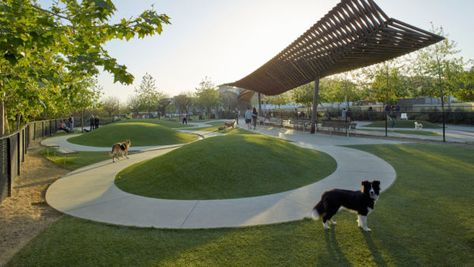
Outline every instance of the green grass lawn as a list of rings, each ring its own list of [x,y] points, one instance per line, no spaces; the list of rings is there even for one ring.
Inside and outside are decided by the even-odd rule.
[[[257,134],[241,134],[247,132],[235,130],[231,134],[207,139],[187,145],[162,156],[130,166],[118,174],[116,180],[116,185],[123,190],[134,194],[152,197],[172,199],[216,199],[254,196],[285,191],[303,186],[314,182],[331,174],[336,168],[336,161],[324,153],[298,147],[286,141]]]
[[[414,124],[415,120],[396,120],[394,127],[395,128],[414,128]],[[436,124],[425,121],[418,121],[416,122],[420,122],[423,124],[423,128],[443,128]],[[385,127],[385,121],[375,121],[368,125],[365,126],[367,127]],[[392,122],[388,121],[388,127],[391,128],[391,123]]]
[[[177,119],[160,118],[162,119],[155,118],[151,118],[149,119],[125,119],[115,122],[116,123],[122,123],[139,122],[150,123],[159,124],[166,127],[171,128],[179,128],[186,127],[186,125],[184,125],[176,118]]]
[[[369,225],[373,231],[368,234],[357,229],[354,214],[342,211],[337,214],[338,225],[329,231],[324,231],[320,222],[306,220],[288,223],[237,229],[186,230],[141,229],[113,226],[91,222],[66,216],[33,240],[10,261],[9,266],[264,266],[474,266],[474,196],[472,189],[474,185],[474,150],[473,146],[415,144],[411,145],[378,145],[358,146],[357,148],[373,153],[387,160],[397,170],[397,179],[394,185],[381,195],[375,210],[369,217]]]
[[[391,128],[388,129],[388,133],[392,133],[409,134],[414,135],[433,136],[438,136],[442,135],[436,132],[435,132],[419,130],[392,130]],[[383,132],[384,134],[385,130],[383,129],[360,129],[360,131],[372,131]]]
[[[201,127],[194,128],[196,127],[194,127],[190,129],[195,130],[211,132],[219,132],[224,133],[228,132],[233,128],[228,128],[223,130],[219,130],[219,128],[224,127],[224,123],[223,121],[217,122],[213,121],[215,122],[205,122],[205,123],[210,125],[211,126]]]
[[[108,159],[111,160],[111,157],[108,152],[78,152],[74,154],[66,155],[57,152],[56,149],[46,148],[41,152],[46,158],[59,166],[68,170],[73,170],[89,165]]]
[[[181,133],[169,128],[169,123],[165,126],[153,122],[152,120],[142,121],[129,120],[131,121],[122,121],[104,126],[89,133],[67,139],[72,143],[89,146],[106,147],[110,147],[115,143],[123,140],[130,139],[132,143],[132,146],[147,146],[166,145],[184,143],[196,140],[196,136],[191,134]]]

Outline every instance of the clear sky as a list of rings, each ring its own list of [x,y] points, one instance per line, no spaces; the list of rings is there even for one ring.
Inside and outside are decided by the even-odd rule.
[[[104,96],[116,96],[124,103],[140,82],[143,75],[149,72],[157,81],[158,89],[170,96],[185,92],[192,92],[206,75],[216,84],[220,84],[235,81],[250,73],[269,60],[293,41],[326,14],[340,0],[133,0],[114,0],[118,10],[116,14],[118,18],[135,16],[153,5],[159,13],[164,13],[171,17],[172,25],[165,26],[163,34],[143,39],[135,39],[128,41],[112,41],[106,45],[111,55],[117,58],[120,63],[127,65],[128,69],[135,77],[134,85],[125,86],[114,82],[110,74],[100,74],[99,81],[104,89]],[[374,0],[389,16],[426,30],[431,29],[431,21],[436,26],[442,26],[450,39],[454,40],[461,51],[460,55],[467,59],[474,59],[474,0]]]

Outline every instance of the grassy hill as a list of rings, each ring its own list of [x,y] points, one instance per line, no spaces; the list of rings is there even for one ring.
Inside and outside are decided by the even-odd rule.
[[[174,199],[214,199],[244,197],[254,196],[284,191],[300,187],[314,182],[327,176],[336,169],[336,161],[324,153],[298,147],[288,142],[274,138],[255,134],[240,134],[244,131],[235,131],[235,134],[211,138],[190,144],[159,157],[133,165],[119,173],[116,179],[116,183],[122,190],[135,194],[152,197]]]
[[[115,143],[123,140],[130,139],[132,143],[132,146],[147,146],[166,145],[184,143],[190,142],[196,140],[198,136],[184,133],[180,133],[172,129],[153,122],[137,121],[124,121],[107,125],[88,133],[68,139],[68,141],[75,144],[102,147],[108,147]]]

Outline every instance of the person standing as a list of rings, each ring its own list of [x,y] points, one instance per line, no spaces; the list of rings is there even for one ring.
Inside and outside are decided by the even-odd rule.
[[[235,110],[235,119],[237,126],[239,123],[240,111],[237,107]]]
[[[68,120],[69,127],[72,132],[74,131],[74,119],[73,115],[71,115]]]
[[[352,113],[351,109],[348,109],[346,112],[346,119],[347,117],[346,121],[351,122],[352,122]]]
[[[252,112],[249,106],[246,111],[244,116],[245,118],[245,122],[248,128],[249,131],[251,128],[252,114]]]
[[[98,129],[99,127],[99,125],[100,121],[99,116],[95,116],[94,123],[95,127],[93,128]]]
[[[186,124],[187,126],[187,113],[186,111],[183,115],[182,124]]]
[[[255,131],[257,122],[258,114],[258,113],[255,107],[253,107],[252,116],[251,114],[252,118],[253,128]]]
[[[345,108],[343,108],[341,113],[341,117],[343,121],[346,121],[347,119],[347,112]]]
[[[92,131],[95,127],[95,119],[93,113],[90,118],[90,131]]]

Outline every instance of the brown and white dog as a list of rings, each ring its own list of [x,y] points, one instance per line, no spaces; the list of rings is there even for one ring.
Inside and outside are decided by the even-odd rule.
[[[112,146],[112,149],[111,153],[113,162],[115,162],[115,158],[117,158],[118,161],[120,156],[125,157],[128,159],[128,152],[130,146],[131,146],[131,142],[129,139],[121,142],[119,142],[117,143]]]

